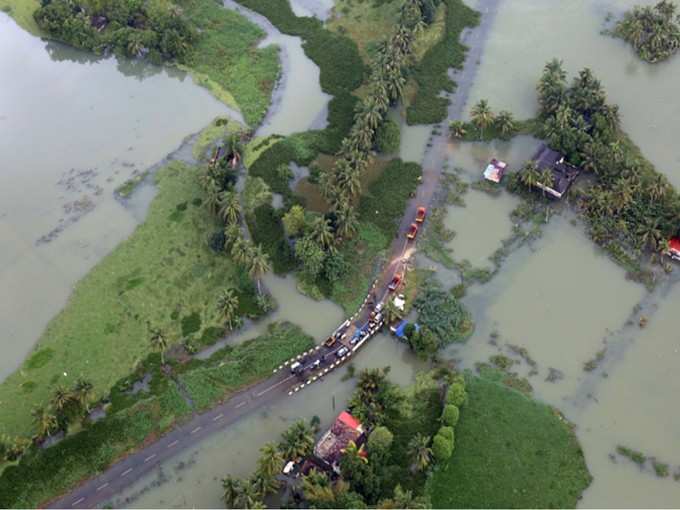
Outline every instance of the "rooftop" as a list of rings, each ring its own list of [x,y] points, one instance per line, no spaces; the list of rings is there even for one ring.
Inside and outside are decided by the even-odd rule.
[[[334,423],[331,427],[321,438],[314,448],[314,454],[320,459],[333,466],[339,459],[344,449],[348,446],[351,441],[357,442],[362,435],[364,431],[361,423],[347,411],[343,411],[336,419]]]
[[[564,155],[551,149],[547,145],[542,145],[533,158],[539,170],[551,169],[553,176],[553,184],[549,186],[537,182],[537,187],[545,191],[556,198],[561,198],[576,179],[580,173],[580,169],[566,162]]]

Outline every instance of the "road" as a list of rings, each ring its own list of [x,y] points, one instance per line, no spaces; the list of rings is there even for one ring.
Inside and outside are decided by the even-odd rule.
[[[319,365],[312,373],[308,372],[302,377],[291,374],[289,367],[293,359],[276,369],[274,374],[266,380],[235,393],[229,400],[205,413],[196,416],[190,421],[167,434],[155,442],[109,467],[103,474],[88,480],[68,494],[51,502],[49,508],[91,508],[102,504],[152,470],[161,463],[206,437],[223,429],[248,414],[279,399],[293,397],[308,384],[314,383],[319,377],[343,363],[336,354],[342,344],[336,343],[332,348],[320,346],[299,357],[307,368],[319,359]],[[423,161],[423,177],[414,198],[409,201],[400,223],[398,234],[390,246],[390,258],[376,280],[371,293],[378,296],[378,302],[383,301],[390,294],[387,288],[394,275],[404,270],[404,260],[409,258],[415,249],[414,244],[406,240],[406,234],[415,217],[418,206],[430,206],[438,187],[446,158],[448,141],[447,126],[442,125],[439,130],[440,134],[432,136],[431,147],[426,151]],[[474,80],[484,44],[501,0],[479,0],[477,8],[482,14],[480,25],[473,30],[465,31],[461,40],[470,48],[463,69],[452,74],[458,85],[455,93],[449,96],[451,101],[448,110],[448,119],[460,118],[468,99],[469,92]],[[351,319],[347,337],[343,342],[348,343],[352,330],[368,321],[370,307],[365,304]]]

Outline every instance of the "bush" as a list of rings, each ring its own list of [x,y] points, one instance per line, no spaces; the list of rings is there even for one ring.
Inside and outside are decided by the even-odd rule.
[[[263,249],[271,259],[273,271],[277,274],[285,274],[295,268],[296,264],[295,258],[292,250],[286,238],[280,213],[269,204],[265,204],[255,209],[254,215],[248,216],[248,223],[253,240],[257,244],[261,244]]]
[[[432,445],[432,450],[433,456],[436,462],[441,464],[444,463],[450,459],[453,453],[453,442],[443,435],[438,434],[433,438]]]
[[[455,427],[458,422],[460,414],[459,408],[453,404],[447,404],[444,408],[441,419],[442,423],[447,426]]]
[[[414,304],[418,312],[418,320],[420,324],[430,329],[437,336],[440,348],[454,341],[464,341],[472,332],[474,326],[470,314],[452,294],[444,290],[439,282],[433,279],[429,279],[424,284],[421,291]]]
[[[453,427],[449,426],[443,426],[438,430],[437,435],[440,435],[444,437],[450,441],[453,446],[454,442],[454,431]]]
[[[370,434],[368,440],[368,448],[369,454],[373,455],[374,454],[381,455],[387,452],[393,441],[393,434],[386,426],[377,426]]]
[[[394,153],[398,151],[400,146],[400,127],[395,122],[390,119],[386,119],[379,128],[376,134],[376,147],[379,152],[384,153]]]
[[[462,407],[467,401],[467,394],[464,383],[460,382],[455,382],[448,388],[446,396],[446,401],[447,405],[452,405],[458,408]]]

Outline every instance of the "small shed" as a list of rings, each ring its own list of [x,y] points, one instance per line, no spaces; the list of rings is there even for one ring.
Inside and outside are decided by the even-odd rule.
[[[494,157],[486,168],[483,173],[484,178],[492,182],[499,184],[507,168],[507,164],[506,163],[495,158]]]
[[[554,198],[561,199],[581,172],[580,168],[573,166],[566,161],[564,155],[551,149],[543,144],[533,158],[539,171],[549,169],[553,175],[553,183],[549,186],[544,183],[536,183],[536,187],[544,191]]]
[[[339,414],[331,428],[324,434],[314,448],[314,455],[328,467],[332,468],[334,472],[339,472],[339,460],[349,443],[352,441],[359,446],[364,438],[364,430],[360,421],[345,410]]]

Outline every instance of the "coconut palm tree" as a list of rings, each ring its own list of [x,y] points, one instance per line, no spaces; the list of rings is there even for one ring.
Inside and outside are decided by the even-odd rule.
[[[502,136],[506,137],[511,134],[516,130],[516,124],[512,113],[506,110],[501,110],[498,114],[495,120],[495,125],[498,130]]]
[[[322,216],[319,216],[312,222],[310,235],[312,239],[325,249],[328,249],[332,247],[334,239],[333,232],[329,220]]]
[[[221,318],[227,325],[229,329],[233,329],[233,322],[237,315],[239,303],[238,296],[234,293],[233,289],[224,289],[221,293],[217,301],[217,310]]]
[[[226,226],[224,230],[225,244],[225,251],[229,251],[236,241],[241,238],[241,231],[239,225],[235,223],[231,223]]]
[[[41,408],[37,408],[32,411],[34,422],[36,426],[38,438],[42,439],[50,436],[53,431],[57,428],[58,424],[57,418],[51,411]]]
[[[550,168],[545,168],[539,172],[538,182],[544,186],[550,188],[552,188],[554,184],[554,174]],[[545,194],[545,189],[543,191]]]
[[[263,274],[269,271],[271,267],[268,255],[262,249],[261,245],[257,245],[253,251],[250,259],[248,263],[248,269],[250,276],[257,280],[258,295],[259,293],[261,296],[261,284],[260,279]]]
[[[246,239],[240,237],[232,244],[231,253],[234,260],[238,263],[242,265],[247,265],[252,256],[254,250],[254,246],[252,242]]]
[[[310,455],[314,446],[314,436],[310,427],[306,422],[301,420],[296,422],[281,435],[282,439],[279,445],[279,449],[285,460],[296,460]]]
[[[205,204],[209,211],[214,214],[219,210],[220,204],[220,190],[219,186],[214,179],[208,177],[205,181],[205,187],[206,195]]]
[[[62,387],[57,387],[54,393],[51,401],[52,405],[57,412],[63,412],[73,400],[73,396],[71,392]]]
[[[521,183],[526,187],[530,189],[534,187],[539,182],[540,178],[540,173],[534,161],[531,161],[526,164],[519,177]]]
[[[79,403],[83,410],[87,413],[90,411],[89,404],[92,398],[94,386],[91,382],[80,377],[76,382],[73,392],[75,398]]]
[[[432,454],[432,450],[429,446],[430,438],[419,433],[409,440],[408,450],[409,448],[409,455],[412,461],[412,470],[418,472],[424,471],[430,463]]]
[[[236,192],[232,191],[225,191],[220,194],[219,199],[219,214],[220,216],[226,224],[236,224],[240,218],[241,210],[238,196]]]
[[[321,472],[314,468],[312,468],[307,475],[303,475],[302,486],[305,500],[311,502],[316,506],[322,503],[332,503],[335,499],[335,494],[331,483],[328,477],[325,473]]]
[[[267,443],[260,449],[261,455],[257,463],[256,476],[256,485],[260,493],[264,495],[275,492],[281,486],[276,479],[277,475],[281,473],[284,465],[284,459],[275,443]]]
[[[358,447],[354,440],[350,440],[346,447],[342,451],[343,455],[350,459],[354,459],[356,461],[364,463],[368,463],[368,458],[365,452],[364,444]]]
[[[151,333],[150,340],[151,348],[161,353],[161,365],[164,365],[164,354],[168,346],[168,342],[167,338],[163,332],[159,329],[154,329]]]
[[[464,138],[467,134],[466,123],[460,120],[454,120],[449,123],[449,128],[451,137],[455,138],[460,139]]]
[[[488,101],[483,99],[478,102],[473,108],[471,112],[471,121],[480,131],[482,139],[483,137],[484,130],[492,124],[494,120],[494,115],[489,106]]]
[[[359,222],[358,221],[358,216],[356,210],[347,204],[342,204],[335,210],[337,217],[337,234],[346,239],[352,238],[357,231]]]
[[[242,485],[240,480],[235,478],[228,474],[222,481],[223,490],[223,494],[222,498],[226,508],[236,508],[236,504],[240,495],[242,491]]]

